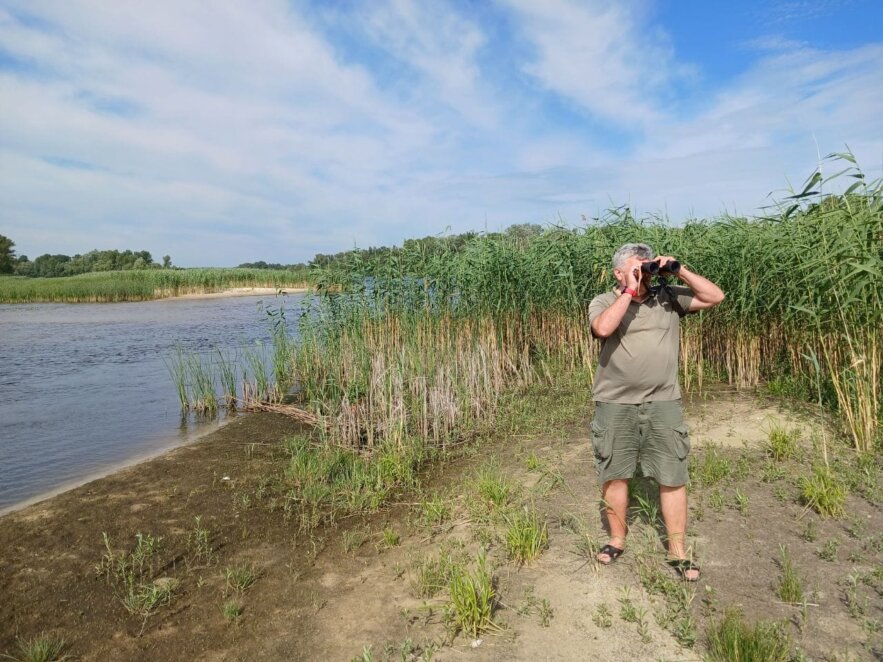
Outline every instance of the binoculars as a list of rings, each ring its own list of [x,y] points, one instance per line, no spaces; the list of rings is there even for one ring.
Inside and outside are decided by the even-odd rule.
[[[645,262],[641,264],[641,271],[652,276],[656,276],[664,273],[677,274],[681,266],[679,261],[674,260],[667,263],[664,268],[661,268],[657,262]]]

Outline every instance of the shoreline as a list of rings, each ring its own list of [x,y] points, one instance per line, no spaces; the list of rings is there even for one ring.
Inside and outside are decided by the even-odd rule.
[[[156,448],[150,451],[136,455],[126,460],[112,463],[100,469],[91,472],[80,478],[68,480],[55,487],[23,500],[4,506],[0,506],[0,521],[7,516],[43,502],[65,494],[90,483],[109,477],[142,464],[150,462],[167,454],[172,453],[178,449],[190,446],[210,435],[214,434],[247,412],[243,412],[205,425],[207,429],[189,435],[182,441],[177,438],[174,442],[169,438],[161,440]]]
[[[155,301],[176,300],[209,299],[235,297],[254,296],[275,295],[280,291],[284,294],[298,294],[310,292],[308,288],[264,287],[239,287],[237,288],[228,288],[224,290],[216,292],[201,292],[182,294],[154,299]]]

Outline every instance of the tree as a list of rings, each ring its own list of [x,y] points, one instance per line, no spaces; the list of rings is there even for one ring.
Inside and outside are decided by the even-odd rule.
[[[0,273],[13,273],[14,247],[15,245],[13,241],[7,237],[0,235]]]
[[[171,268],[172,264],[171,262],[171,258],[168,254],[162,257],[163,263],[162,267],[166,269]]]

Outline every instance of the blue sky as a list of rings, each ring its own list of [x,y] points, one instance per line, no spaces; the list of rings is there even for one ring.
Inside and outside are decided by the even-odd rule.
[[[229,266],[255,260],[290,263],[349,248],[397,244],[405,238],[471,230],[498,230],[517,222],[580,224],[609,207],[627,204],[637,213],[666,214],[672,222],[727,213],[753,214],[791,181],[796,188],[816,166],[819,156],[850,146],[868,176],[880,176],[883,151],[883,4],[869,1],[808,0],[728,3],[637,0],[616,3],[560,0],[361,1],[143,2],[0,0],[0,233],[13,238],[18,254],[80,253],[93,249],[146,249],[181,266]]]

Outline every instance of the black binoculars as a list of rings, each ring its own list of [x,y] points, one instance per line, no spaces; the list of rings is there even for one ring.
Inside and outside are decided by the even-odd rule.
[[[641,264],[641,272],[655,276],[665,273],[677,274],[681,266],[679,261],[674,260],[667,263],[664,268],[660,268],[660,265],[656,262],[645,262]]]

